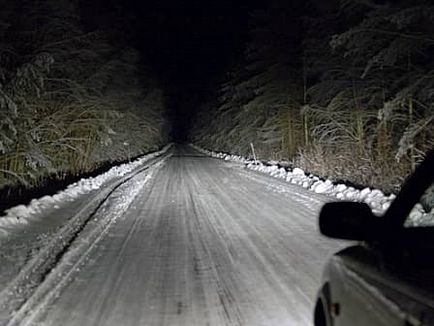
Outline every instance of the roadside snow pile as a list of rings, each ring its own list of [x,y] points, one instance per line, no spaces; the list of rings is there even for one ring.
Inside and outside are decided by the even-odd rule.
[[[377,214],[384,212],[390,205],[390,204],[395,197],[395,195],[386,196],[381,190],[375,189],[365,188],[361,190],[355,188],[344,184],[335,184],[330,180],[322,180],[318,177],[311,174],[306,174],[301,168],[295,168],[291,170],[287,170],[274,165],[268,166],[261,163],[257,164],[251,163],[247,163],[247,167],[252,170],[268,174],[274,177],[284,180],[289,183],[298,185],[319,194],[324,194],[335,197],[341,200],[347,200],[367,203],[373,210]]]
[[[409,218],[405,221],[405,226],[408,227],[433,227],[434,225],[434,209],[433,209],[429,212],[426,211],[420,203],[419,203],[415,205],[415,206],[410,213],[410,214]]]
[[[270,162],[266,164],[258,161],[257,164],[251,159],[244,158],[240,156],[214,152],[202,149],[194,145],[191,145],[197,150],[207,155],[217,158],[223,159],[227,161],[233,161],[245,164],[249,169],[263,173],[268,174],[273,177],[284,180],[289,183],[301,186],[316,193],[335,197],[341,200],[364,202],[368,204],[376,214],[381,214],[388,209],[391,203],[396,196],[394,194],[387,196],[380,190],[368,188],[360,190],[344,184],[336,184],[329,180],[323,180],[317,176],[310,174],[306,174],[301,168],[292,168],[294,169],[280,167],[276,162]]]
[[[71,202],[80,196],[90,193],[94,190],[99,189],[107,182],[116,178],[123,176],[139,167],[146,162],[166,152],[172,145],[167,145],[162,150],[143,156],[132,162],[126,163],[112,168],[108,171],[98,176],[79,180],[79,181],[70,185],[65,189],[52,196],[45,196],[38,199],[34,199],[27,205],[19,205],[5,211],[6,215],[0,217],[0,224],[1,226],[9,224],[28,223],[28,219],[42,213],[45,209],[50,208],[58,209],[63,202]]]

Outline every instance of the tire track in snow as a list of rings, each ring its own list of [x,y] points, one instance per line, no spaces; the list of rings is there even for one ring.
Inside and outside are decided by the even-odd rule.
[[[151,181],[149,192],[139,194],[125,214],[124,218],[110,228],[98,247],[89,254],[93,262],[83,265],[75,280],[67,285],[45,313],[33,320],[45,326],[64,325],[102,325],[109,326],[126,325],[170,326],[219,325],[310,325],[315,293],[319,287],[322,267],[328,255],[340,247],[338,243],[321,237],[317,231],[316,215],[322,202],[323,197],[292,186],[285,188],[289,191],[287,197],[273,190],[264,182],[246,178],[239,166],[200,156],[188,148],[178,147],[176,155],[172,156]]]

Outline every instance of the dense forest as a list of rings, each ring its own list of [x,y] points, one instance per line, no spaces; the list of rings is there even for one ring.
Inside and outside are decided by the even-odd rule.
[[[374,186],[393,192],[434,144],[434,36],[434,6],[427,0],[404,1],[348,0],[319,1],[271,0],[250,13],[249,39],[240,58],[231,58],[225,77],[200,108],[190,132],[190,141],[205,148],[250,156],[250,142],[255,146],[259,158],[289,160],[306,171],[335,180],[346,180],[357,184]],[[197,91],[187,87],[180,88],[181,78],[157,79],[152,67],[159,66],[161,71],[177,70],[189,75],[187,62],[200,60],[199,54],[211,52],[216,49],[191,49],[188,44],[175,53],[176,44],[170,47],[160,44],[167,53],[162,60],[157,44],[164,30],[162,15],[141,22],[139,34],[147,35],[136,49],[131,39],[132,29],[131,15],[117,1],[92,3],[78,0],[43,1],[21,0],[0,0],[2,8],[0,12],[0,187],[17,184],[32,187],[53,178],[57,179],[93,171],[104,164],[122,161],[155,149],[168,142],[171,128],[167,121],[166,102],[176,103],[204,92],[196,82]],[[172,118],[172,125],[189,122],[196,111],[191,107],[188,115],[180,109]],[[189,31],[196,43],[205,42],[206,35],[199,39],[192,26]],[[168,84],[177,98],[166,99]],[[183,52],[192,53],[199,55],[178,59]],[[146,51],[154,58],[152,63],[146,61]],[[206,70],[197,68],[196,75],[206,74]],[[180,26],[190,19],[179,17]],[[178,36],[173,35],[164,40],[175,40]],[[226,36],[228,48],[233,40]],[[166,34],[175,32],[166,26]]]
[[[360,185],[372,185],[388,191],[394,191],[430,148],[434,148],[434,37],[434,7],[429,0],[403,1],[347,0],[305,2],[276,0],[270,2],[266,9],[253,12],[251,16],[251,33],[242,58],[230,71],[213,98],[203,105],[195,123],[192,141],[205,148],[249,155],[251,142],[261,159],[289,159],[307,171],[336,180],[347,180]]]
[[[2,0],[0,15],[0,186],[17,184],[31,186],[36,186],[48,178],[61,178],[69,174],[78,174],[94,170],[103,163],[122,161],[159,147],[167,141],[164,113],[164,99],[162,90],[138,51],[127,45],[124,18],[119,12],[100,11],[94,15],[100,22],[85,20],[92,8],[82,8],[78,1],[62,0],[33,1],[29,0]]]

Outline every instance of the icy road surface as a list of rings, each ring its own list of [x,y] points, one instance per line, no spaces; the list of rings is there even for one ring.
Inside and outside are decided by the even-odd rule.
[[[321,237],[317,229],[318,212],[326,197],[245,169],[243,165],[225,162],[207,157],[187,147],[177,147],[170,158],[150,176],[139,174],[112,195],[100,218],[113,219],[113,223],[104,221],[105,228],[98,228],[98,215],[77,237],[52,272],[45,276],[34,295],[27,300],[10,324],[27,325],[186,325],[312,325],[312,315],[315,296],[319,286],[324,263],[331,254],[341,248],[344,244]],[[150,178],[146,183],[140,178]],[[135,198],[129,202],[124,198]]]

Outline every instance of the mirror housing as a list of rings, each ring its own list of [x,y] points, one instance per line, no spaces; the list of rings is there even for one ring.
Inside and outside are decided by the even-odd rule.
[[[332,203],[327,203],[323,206],[319,216],[319,228],[321,233],[326,236],[333,238],[349,240],[357,240],[361,241],[368,240],[374,240],[380,229],[380,219],[372,213],[371,209],[366,203],[352,202],[330,202]]]

